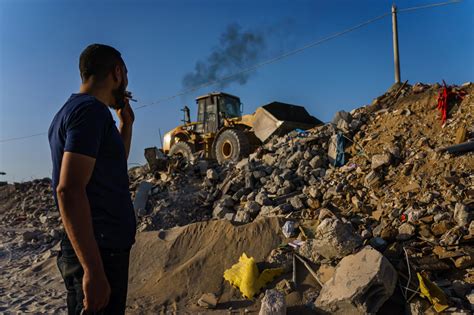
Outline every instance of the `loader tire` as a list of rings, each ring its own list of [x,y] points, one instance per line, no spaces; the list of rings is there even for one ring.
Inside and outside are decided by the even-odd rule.
[[[193,152],[194,154],[194,147],[193,145],[183,141],[182,141],[175,143],[171,148],[168,155],[172,157],[174,156],[178,156],[182,157],[188,161],[193,161],[194,159]]]
[[[249,155],[250,151],[250,147],[249,140],[247,136],[243,131],[236,129],[230,129],[223,132],[219,136],[216,143],[215,148],[215,156],[218,162],[222,164],[229,162],[236,162]]]

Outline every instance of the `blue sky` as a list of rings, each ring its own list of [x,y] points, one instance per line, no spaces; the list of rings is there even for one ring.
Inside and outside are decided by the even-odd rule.
[[[182,77],[194,69],[195,62],[206,58],[219,44],[219,37],[229,24],[238,23],[243,31],[263,32],[267,46],[258,59],[262,61],[390,11],[392,1],[304,1],[300,0],[244,1],[216,0],[184,1],[106,1],[0,0],[0,140],[44,132],[48,129],[51,119],[71,94],[79,89],[78,56],[88,44],[97,42],[112,45],[121,51],[129,70],[129,88],[142,105],[173,95],[182,90]],[[327,122],[337,110],[348,110],[368,104],[392,85],[393,79],[391,16],[356,31],[257,70],[245,85],[233,84],[225,88],[226,92],[240,96],[247,114],[257,107],[275,100],[307,106],[310,113]],[[411,84],[419,81],[428,83],[445,81],[458,84],[474,79],[474,0],[466,0],[458,4],[404,13],[398,16],[402,81],[408,79]],[[143,148],[160,145],[158,129],[163,133],[177,125],[182,117],[180,109],[184,104],[190,105],[195,118],[194,97],[218,89],[212,86],[169,101],[137,110],[130,163],[144,163]],[[50,153],[46,135],[0,144],[0,171],[8,172],[0,180],[19,181],[51,176]],[[399,0],[395,2],[401,9],[435,2]]]

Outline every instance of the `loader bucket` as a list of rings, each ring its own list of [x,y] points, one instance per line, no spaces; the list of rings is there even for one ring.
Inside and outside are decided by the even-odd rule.
[[[255,113],[253,122],[252,124],[255,135],[263,142],[264,142],[274,135],[281,136],[295,129],[300,129],[307,130],[319,125],[324,124],[320,120],[310,115],[309,114],[304,107],[300,106],[277,102],[273,102],[258,108]]]

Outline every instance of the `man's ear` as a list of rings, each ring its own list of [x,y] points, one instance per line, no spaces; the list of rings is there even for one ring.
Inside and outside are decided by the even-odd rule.
[[[119,78],[122,78],[122,69],[120,65],[116,65],[114,69],[113,76],[114,82],[118,82]]]

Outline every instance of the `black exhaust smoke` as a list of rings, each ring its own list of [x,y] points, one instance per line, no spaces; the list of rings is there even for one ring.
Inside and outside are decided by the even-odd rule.
[[[245,68],[253,65],[259,61],[265,50],[266,46],[265,40],[263,32],[242,31],[238,24],[230,24],[220,37],[219,44],[206,59],[197,61],[195,65],[194,71],[188,73],[183,77],[182,84],[185,89],[189,89],[194,88],[206,83],[226,79],[218,84],[219,88],[223,88],[232,83],[245,84],[249,79],[253,72],[245,72],[234,76],[234,74]],[[229,78],[225,77],[232,76]]]

